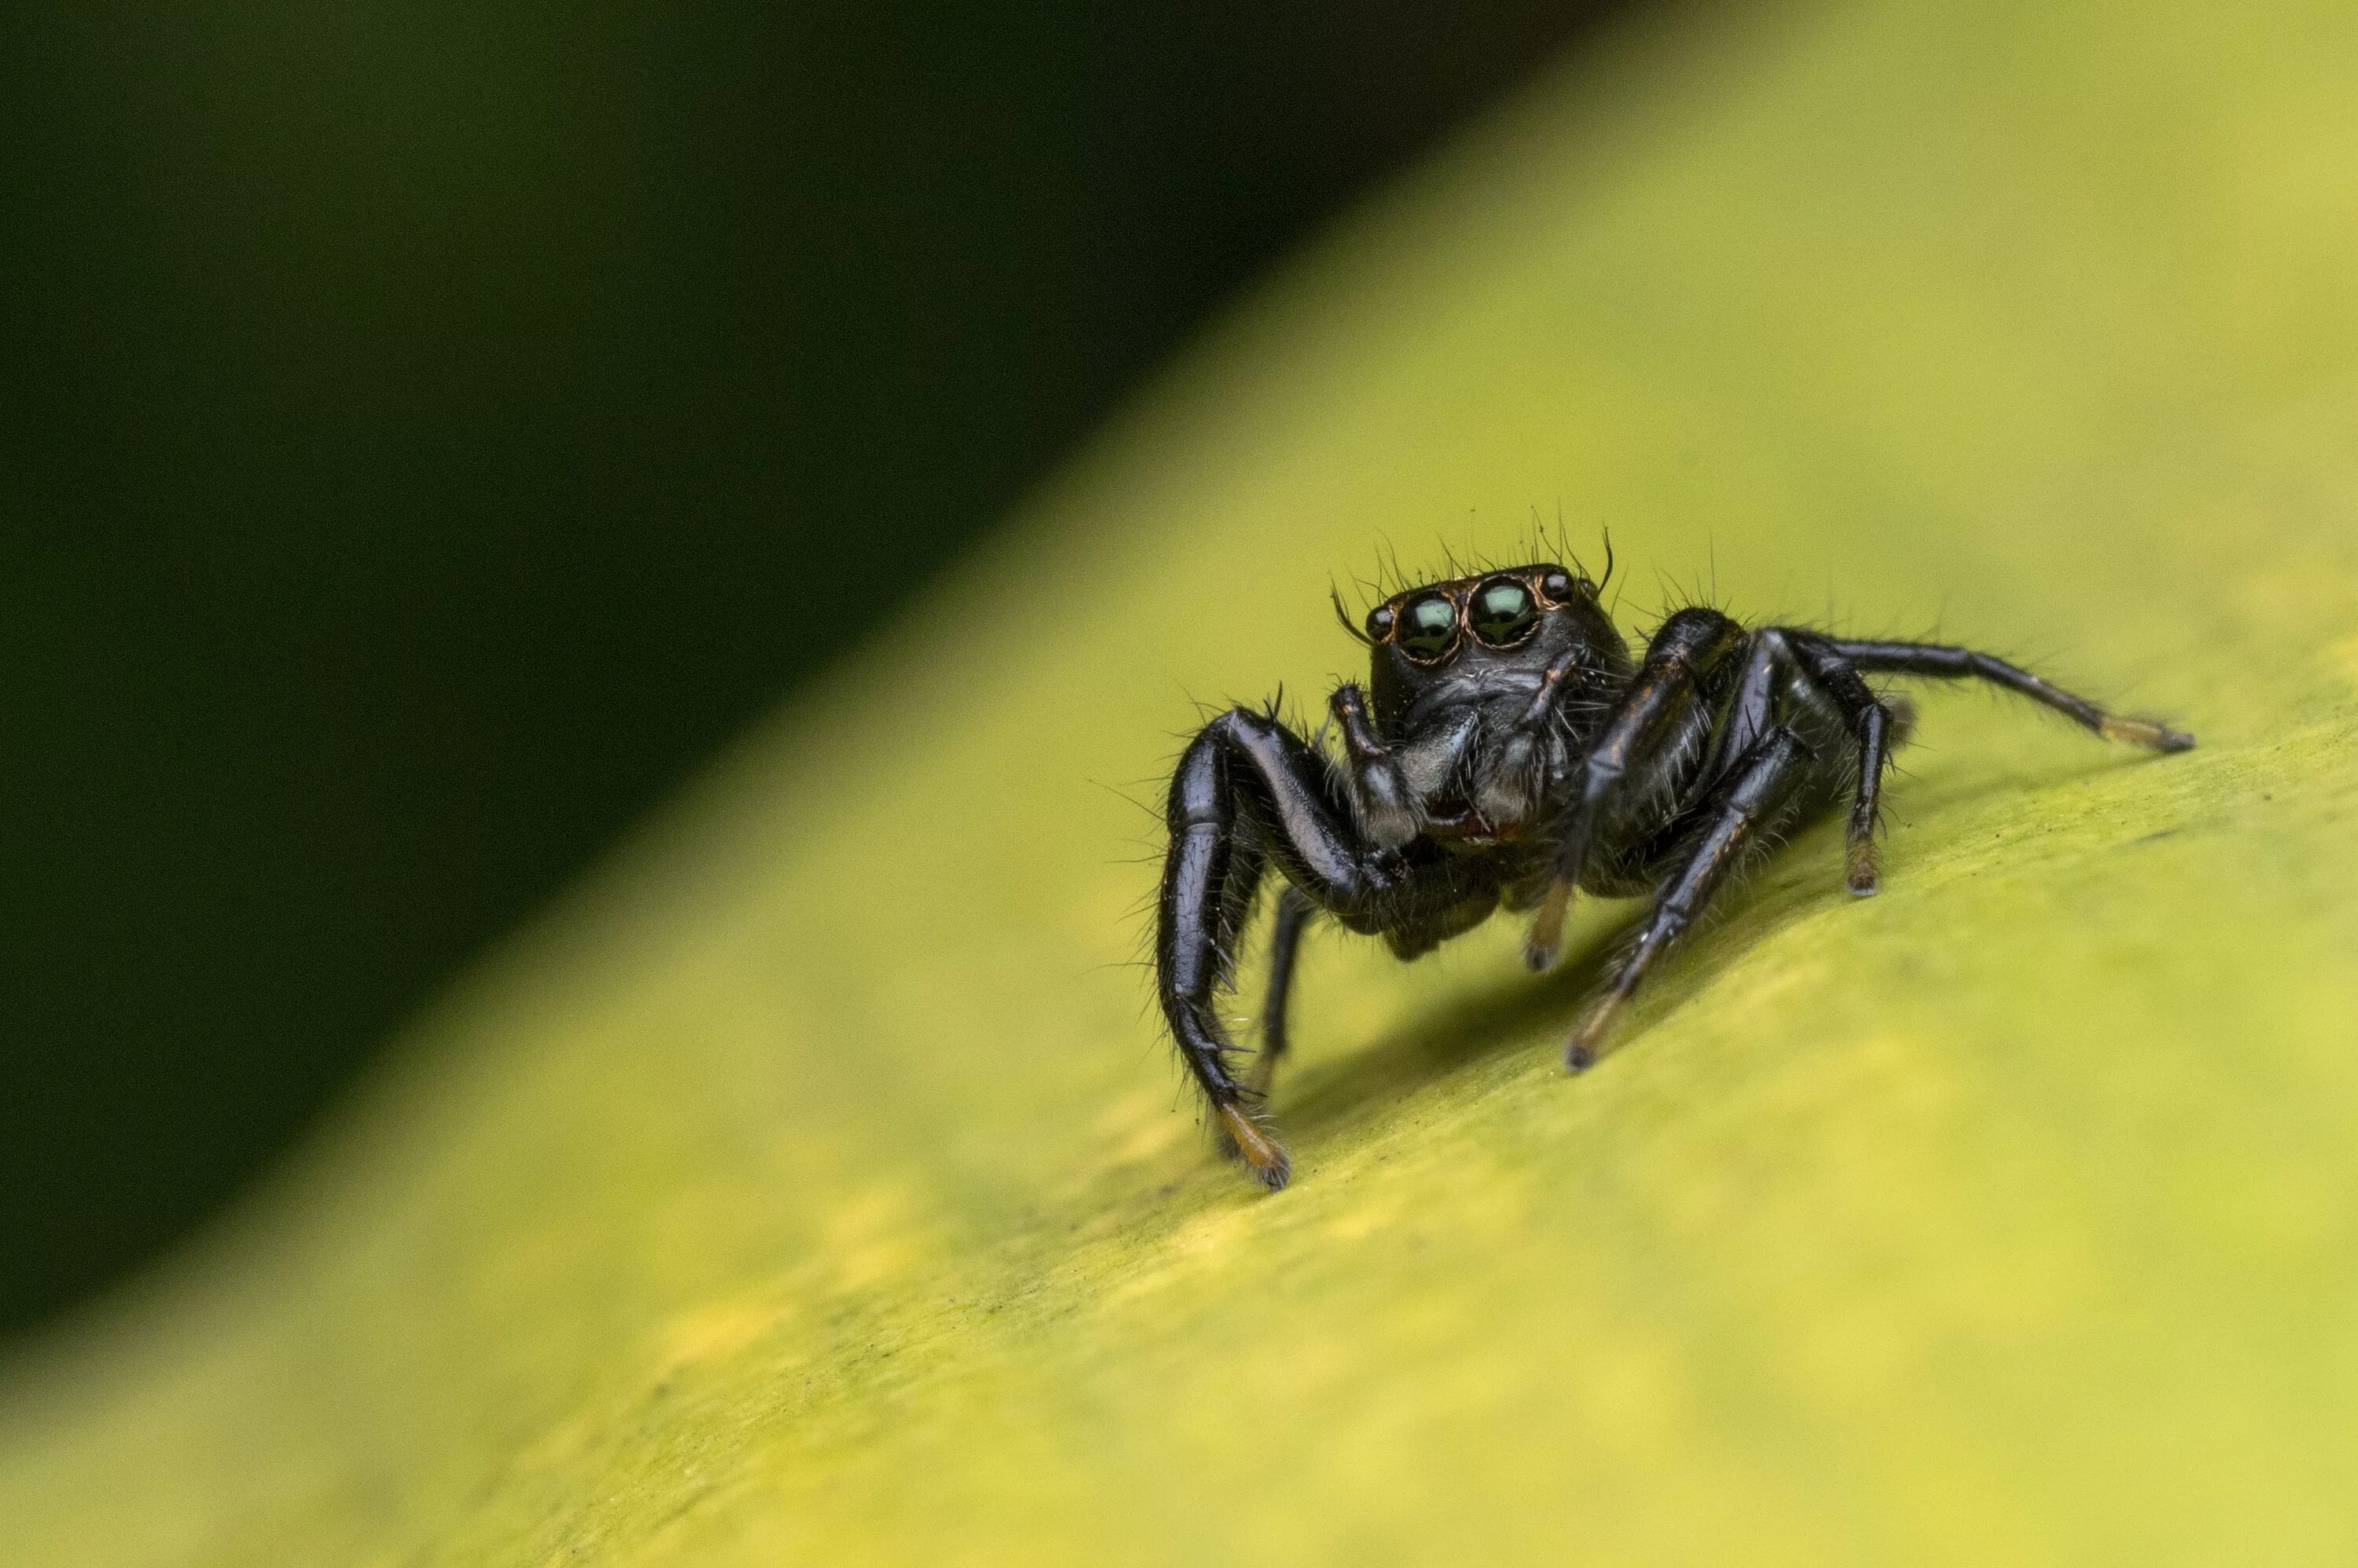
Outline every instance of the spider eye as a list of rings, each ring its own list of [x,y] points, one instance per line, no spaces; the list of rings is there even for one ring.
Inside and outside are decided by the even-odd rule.
[[[1475,634],[1486,643],[1495,647],[1507,647],[1524,639],[1536,625],[1538,617],[1533,597],[1522,582],[1511,578],[1493,578],[1476,586],[1469,601],[1468,619]]]
[[[1395,618],[1393,611],[1387,605],[1379,605],[1368,612],[1365,623],[1367,633],[1370,639],[1379,642],[1385,640],[1391,632]]]
[[[1428,593],[1412,600],[1401,610],[1398,644],[1410,658],[1420,663],[1433,663],[1446,655],[1456,641],[1456,614],[1455,607],[1444,594]]]
[[[1570,574],[1559,568],[1550,568],[1542,575],[1540,584],[1541,592],[1550,600],[1560,603],[1567,602],[1574,597],[1574,582]]]

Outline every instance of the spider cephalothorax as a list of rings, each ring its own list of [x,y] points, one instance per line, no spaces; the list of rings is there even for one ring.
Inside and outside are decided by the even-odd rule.
[[[1568,734],[1548,718],[1592,708],[1629,667],[1628,649],[1587,579],[1553,566],[1532,566],[1445,581],[1395,595],[1368,612],[1364,637],[1371,652],[1371,670],[1363,723],[1346,722],[1345,744],[1364,759],[1352,799],[1361,828],[1379,846],[1398,849],[1422,835],[1476,847],[1522,836],[1540,807],[1546,768],[1563,752]],[[1373,749],[1356,746],[1372,736]]]
[[[1272,1065],[1286,1047],[1286,1000],[1300,935],[1319,911],[1412,959],[1504,908],[1534,912],[1525,954],[1534,969],[1552,964],[1573,892],[1655,895],[1633,945],[1574,1028],[1565,1056],[1575,1070],[1594,1062],[1615,1012],[1735,867],[1801,817],[1849,794],[1847,887],[1862,896],[1878,888],[1877,801],[1890,750],[1903,740],[1905,711],[1867,687],[1870,674],[1982,678],[2048,706],[2101,735],[2167,752],[2190,748],[2193,737],[2152,721],[2116,716],[1989,654],[1928,643],[1844,641],[1798,627],[1747,627],[1713,609],[1688,606],[1664,619],[1636,660],[1586,576],[1545,562],[1453,579],[1392,594],[1351,630],[1369,649],[1370,678],[1330,695],[1338,757],[1263,712],[1238,707],[1210,721],[1184,751],[1171,785],[1156,949],[1159,998],[1180,1050],[1227,1135],[1266,1185],[1283,1185],[1291,1162],[1259,1117]],[[1238,1079],[1215,1005],[1263,875],[1273,869],[1282,878],[1258,1080]]]

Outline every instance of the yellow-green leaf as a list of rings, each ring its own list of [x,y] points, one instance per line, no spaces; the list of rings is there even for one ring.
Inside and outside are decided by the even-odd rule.
[[[2345,5],[1874,3],[1771,6],[1627,40],[1546,82],[1271,284],[1049,487],[986,557],[910,607],[892,643],[784,716],[419,1027],[393,1070],[262,1197],[166,1277],[11,1373],[0,1400],[0,1557],[30,1564],[1508,1562],[2342,1562],[2358,1542],[2347,1461],[2358,1436],[2358,31]],[[1942,631],[2188,724],[2202,749],[2153,759],[1976,693],[1932,694],[1896,790],[1884,895],[1849,900],[1831,826],[1803,834],[1641,996],[1604,1067],[1567,1080],[1554,1047],[1595,966],[1533,982],[1501,924],[1412,967],[1325,935],[1305,960],[1297,1066],[1276,1093],[1297,1184],[1268,1199],[1211,1157],[1136,966],[1160,838],[1153,798],[1200,701],[1314,697],[1354,662],[1324,602],[1329,578],[1437,563],[1434,541],[1514,553],[1534,513],[1585,546],[1611,526],[1632,620],[1681,593],[1877,633]],[[1579,935],[1592,954],[1628,907],[1588,905]]]

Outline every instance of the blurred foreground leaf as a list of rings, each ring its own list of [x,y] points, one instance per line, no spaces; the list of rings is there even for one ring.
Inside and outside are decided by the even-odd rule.
[[[2358,1376],[2358,39],[2342,5],[1896,4],[1776,9],[1626,48],[1552,82],[1275,283],[1049,491],[990,557],[904,615],[899,645],[795,708],[421,1027],[399,1070],[197,1257],[10,1374],[0,1431],[0,1554],[16,1563],[122,1563],[1421,1561],[2343,1561],[2358,1538],[2346,1472]],[[1415,565],[1434,535],[1509,554],[1534,508],[1583,540],[1611,525],[1635,612],[1693,588],[1739,610],[1987,643],[2190,725],[2203,750],[2154,761],[1973,695],[1933,695],[1898,794],[1884,897],[1847,900],[1830,829],[1805,835],[1644,997],[1606,1068],[1567,1082],[1553,1052],[1581,980],[1520,977],[1503,925],[1412,968],[1325,938],[1305,973],[1302,1065],[1279,1093],[1298,1185],[1269,1201],[1208,1158],[1133,968],[1158,834],[1149,803],[1199,698],[1314,693],[1353,663],[1323,603],[1329,572],[1372,574],[1382,537]],[[1592,945],[1627,910],[1588,909]]]

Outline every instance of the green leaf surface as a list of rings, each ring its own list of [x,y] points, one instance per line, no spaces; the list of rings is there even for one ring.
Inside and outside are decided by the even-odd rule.
[[[2358,33],[2346,5],[1888,3],[1743,9],[1587,56],[1369,210],[1246,305],[864,664],[788,711],[419,1026],[393,1069],[260,1198],[145,1290],[13,1367],[0,1388],[0,1560],[72,1564],[1427,1562],[2347,1562],[2358,1538],[2347,1464],[2358,1429]],[[2201,750],[2154,759],[1980,694],[1931,691],[1893,798],[1884,895],[1845,897],[1833,825],[1802,834],[1641,994],[1606,1065],[1567,1080],[1555,1048],[1627,904],[1583,906],[1585,961],[1535,982],[1500,922],[1412,967],[1327,935],[1305,959],[1297,1067],[1275,1096],[1297,1184],[1270,1199],[1211,1156],[1137,966],[1161,837],[1152,802],[1201,701],[1316,697],[1354,665],[1325,589],[1453,545],[1515,554],[1534,514],[1619,550],[1627,622],[1693,591],[1746,613],[1978,643],[2195,730]]]

